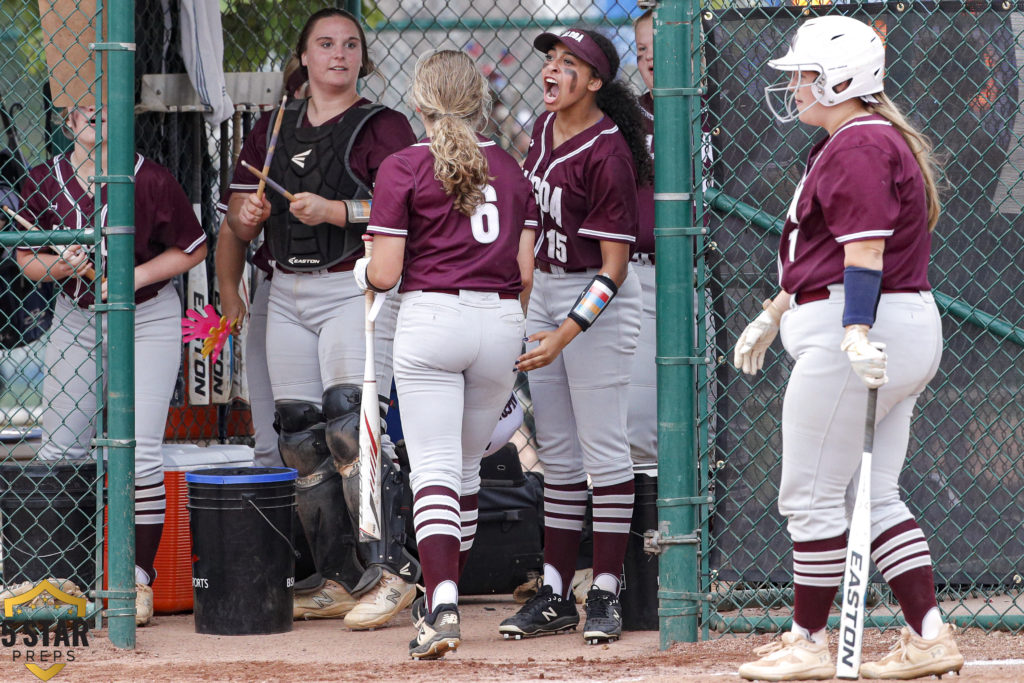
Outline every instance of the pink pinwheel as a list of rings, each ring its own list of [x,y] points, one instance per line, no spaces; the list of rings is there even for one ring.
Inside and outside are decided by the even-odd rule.
[[[216,309],[208,303],[204,308],[202,313],[194,309],[186,310],[186,317],[182,317],[183,342],[188,343],[199,339],[203,339],[202,356],[211,358],[212,363],[216,363],[220,353],[232,332],[232,325],[226,316],[218,316]]]

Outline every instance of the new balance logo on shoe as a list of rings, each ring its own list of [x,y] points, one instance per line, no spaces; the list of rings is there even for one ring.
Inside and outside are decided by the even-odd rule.
[[[398,605],[399,601],[402,597],[402,592],[394,588],[390,588],[386,599],[395,605]]]
[[[335,601],[325,592],[321,592],[312,598],[313,601],[317,608],[322,608],[326,607]]]
[[[550,621],[558,616],[557,611],[553,608],[549,608],[542,611],[541,613],[546,619],[546,620]]]
[[[305,167],[306,160],[311,153],[313,149],[310,149],[303,152],[297,154],[292,157],[291,161],[301,168]]]

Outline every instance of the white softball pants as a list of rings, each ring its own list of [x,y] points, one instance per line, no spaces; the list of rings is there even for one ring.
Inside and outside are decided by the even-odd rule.
[[[642,309],[640,333],[632,370],[629,391],[628,432],[631,456],[635,473],[656,477],[658,473],[657,466],[657,384],[656,347],[656,286],[654,265],[633,263],[631,267],[637,274],[641,287]]]
[[[59,295],[56,301],[53,326],[50,331],[45,354],[47,372],[43,386],[43,441],[39,454],[40,459],[85,458],[91,454],[90,441],[96,433],[98,376],[96,358],[100,351],[96,333],[95,314],[74,304],[67,296]],[[162,446],[170,401],[181,363],[181,303],[175,288],[169,283],[154,298],[137,305],[135,313],[135,473],[137,486],[149,486],[163,483],[163,467]]]
[[[364,327],[364,295],[357,287],[351,272],[330,273],[323,271],[312,273],[292,274],[276,271],[271,282],[267,321],[266,344],[267,362],[274,400],[301,400],[321,407],[324,389],[340,384],[362,385],[365,354]],[[375,362],[379,392],[388,393],[391,385],[393,336],[398,303],[396,295],[390,293],[375,323]]]
[[[833,285],[829,299],[794,306],[783,314],[781,325],[782,342],[795,363],[785,393],[782,422],[783,449],[779,509],[788,519],[789,534],[796,543],[831,538],[844,534],[851,514],[862,452],[867,389],[851,368],[846,354],[839,348],[844,332],[842,321],[844,298],[842,285]],[[907,454],[911,418],[917,398],[938,370],[942,349],[941,321],[931,292],[882,294],[875,322],[868,339],[886,344],[888,382],[879,389],[871,475],[872,539],[898,523],[913,517],[899,494],[898,478]]]
[[[546,483],[558,485],[578,483],[589,475],[594,486],[610,486],[630,481],[634,478],[627,429],[629,386],[641,323],[641,291],[639,279],[631,266],[629,273],[615,297],[590,329],[578,335],[550,365],[529,372],[529,383],[534,409],[539,458],[543,466]],[[528,313],[527,330],[530,334],[543,330],[555,330],[567,316],[579,295],[598,271],[593,269],[582,273],[546,273],[536,270]]]
[[[426,486],[439,485],[450,489],[460,496],[472,495],[480,489],[480,460],[512,389],[516,376],[514,363],[522,348],[524,317],[519,300],[500,299],[496,293],[461,290],[459,295],[416,291],[403,293],[394,344],[394,374],[411,468],[411,483],[414,494]]]

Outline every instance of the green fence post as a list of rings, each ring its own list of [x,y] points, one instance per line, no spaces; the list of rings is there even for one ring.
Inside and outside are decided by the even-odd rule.
[[[109,134],[107,184],[108,219],[105,230],[107,249],[108,305],[99,309],[107,311],[108,400],[106,449],[109,454],[108,495],[108,587],[115,596],[109,600],[109,638],[116,648],[134,648],[136,643],[133,599],[135,543],[134,520],[135,421],[134,416],[134,127],[134,0],[108,0],[104,13],[108,29],[105,33],[107,42],[96,45],[96,50],[107,50],[109,72],[102,74],[108,84],[107,120]]]
[[[700,229],[694,227],[694,195],[692,125],[700,106],[693,64],[694,22],[699,16],[699,4],[693,0],[666,0],[659,4],[654,16],[655,80],[653,92],[656,124],[655,157],[655,196],[657,272],[657,351],[659,483],[659,543],[663,548],[660,562],[659,619],[662,650],[677,642],[696,642],[700,609],[698,560],[700,537],[697,527],[697,432],[695,363],[704,363],[704,358],[695,358],[694,240]]]

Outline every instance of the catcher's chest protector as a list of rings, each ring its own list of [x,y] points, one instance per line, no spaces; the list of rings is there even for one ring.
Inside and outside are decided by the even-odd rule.
[[[350,108],[336,123],[319,126],[301,126],[306,110],[306,99],[289,103],[286,107],[277,148],[272,162],[270,175],[292,193],[311,192],[331,200],[342,199],[364,199],[372,196],[369,186],[354,174],[349,163],[349,157],[354,140],[370,117],[384,109],[383,105],[369,104]],[[266,239],[273,258],[283,266],[296,271],[310,271],[321,270],[340,262],[363,248],[361,237],[364,230],[350,226],[343,228],[326,223],[313,226],[305,225],[289,212],[289,201],[275,192],[270,192],[271,214],[266,227]]]

